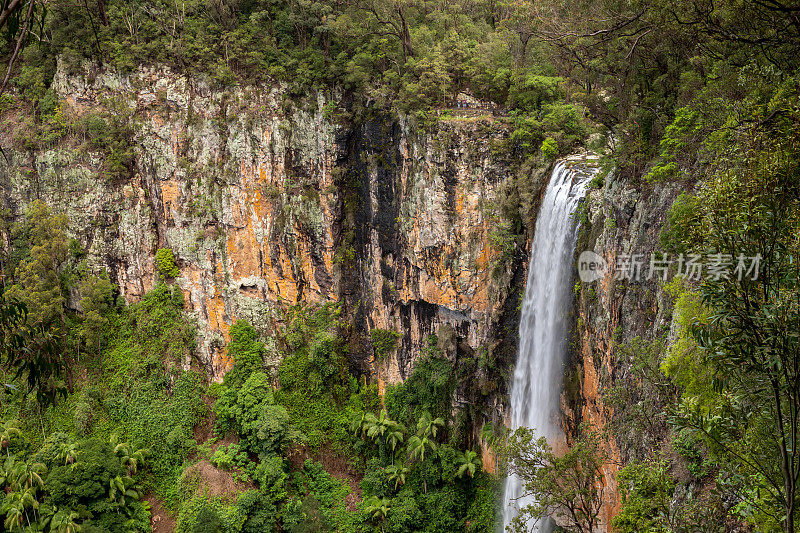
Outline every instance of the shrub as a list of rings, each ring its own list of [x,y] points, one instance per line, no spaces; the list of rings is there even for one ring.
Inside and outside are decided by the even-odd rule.
[[[157,271],[163,279],[170,279],[178,277],[180,273],[179,269],[178,269],[173,251],[169,248],[160,248],[156,253],[155,258]]]
[[[284,452],[290,443],[302,439],[301,434],[292,426],[288,412],[283,406],[275,404],[273,392],[266,374],[259,372],[251,374],[238,391],[230,388],[223,392],[213,407],[218,419],[219,428],[223,431],[234,430],[241,437],[244,444],[251,453],[267,456]]]
[[[390,330],[375,328],[370,331],[373,347],[376,355],[379,359],[388,354],[395,349],[400,334]]]
[[[446,420],[450,418],[452,395],[456,385],[455,380],[453,363],[441,357],[437,347],[437,337],[432,335],[428,339],[428,345],[423,351],[423,356],[418,362],[409,376],[403,383],[387,387],[384,399],[386,407],[390,417],[412,427],[416,416],[423,412],[429,412],[433,418],[441,417]]]
[[[673,482],[668,473],[668,464],[664,461],[652,461],[650,462],[636,462],[626,465],[619,473],[617,478],[622,496],[622,508],[618,515],[612,519],[612,524],[616,531],[623,533],[645,531],[662,531],[669,525],[666,521],[669,515],[669,506],[672,493]]]
[[[231,327],[229,333],[231,339],[228,345],[228,356],[234,360],[234,367],[225,375],[224,383],[235,388],[241,386],[254,372],[261,371],[265,352],[264,344],[259,340],[257,331],[245,320],[237,320]]]
[[[545,159],[550,160],[554,160],[558,154],[559,150],[558,143],[552,137],[548,137],[543,141],[540,149],[542,154]]]

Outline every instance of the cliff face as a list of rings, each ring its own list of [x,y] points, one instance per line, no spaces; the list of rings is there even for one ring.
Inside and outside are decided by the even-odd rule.
[[[490,236],[496,228],[495,196],[512,175],[511,164],[490,148],[508,133],[490,118],[444,120],[425,132],[402,121],[380,118],[356,124],[339,116],[347,102],[320,94],[300,101],[280,86],[219,90],[164,68],[143,68],[125,75],[86,64],[76,73],[60,65],[53,86],[62,101],[63,116],[73,119],[109,112],[127,114],[135,129],[130,143],[134,156],[129,172],[109,175],[105,155],[68,127],[57,142],[24,150],[13,138],[19,134],[14,116],[1,127],[9,145],[2,166],[6,207],[19,217],[29,202],[39,197],[69,216],[69,232],[86,251],[91,270],[107,269],[126,300],[137,300],[156,283],[155,252],[160,248],[172,248],[181,273],[176,281],[199,325],[198,356],[212,377],[219,380],[232,363],[225,353],[228,330],[234,320],[244,318],[268,333],[284,304],[339,301],[357,328],[351,340],[353,363],[367,370],[376,369],[382,381],[399,382],[410,370],[426,335],[441,330],[451,342],[450,356],[511,343],[503,329],[514,322],[518,286],[524,278],[525,261],[503,261]],[[368,332],[377,327],[400,333],[399,346],[386,360],[376,364]]]
[[[621,497],[616,482],[616,473],[622,465],[633,459],[643,460],[661,447],[665,438],[664,429],[654,422],[652,431],[633,431],[615,422],[634,416],[637,402],[666,400],[659,398],[643,398],[634,368],[636,354],[624,348],[639,339],[646,343],[666,336],[672,324],[672,304],[658,276],[648,277],[651,254],[657,249],[659,235],[670,207],[680,190],[677,186],[654,187],[617,180],[612,176],[606,177],[604,188],[590,191],[580,215],[582,222],[575,258],[584,250],[593,251],[606,261],[608,267],[599,279],[581,285],[577,304],[571,369],[567,372],[564,403],[567,407],[566,425],[574,432],[582,421],[606,434],[602,444],[609,458],[604,470],[604,502],[600,517],[605,528],[621,506]],[[629,259],[642,260],[637,276],[627,267]],[[613,402],[613,388],[623,391],[624,401]]]

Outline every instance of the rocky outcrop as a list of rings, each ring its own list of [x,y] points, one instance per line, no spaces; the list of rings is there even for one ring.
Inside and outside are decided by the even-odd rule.
[[[580,424],[584,421],[607,437],[602,443],[609,458],[604,470],[604,503],[600,518],[605,529],[620,507],[620,495],[616,482],[616,473],[628,460],[646,458],[661,445],[664,434],[623,434],[613,422],[630,415],[624,411],[628,406],[619,404],[616,409],[606,400],[613,387],[623,387],[630,391],[635,400],[637,385],[631,371],[632,362],[622,348],[637,337],[647,341],[663,337],[670,329],[672,318],[672,303],[664,292],[658,276],[648,276],[650,256],[657,249],[658,239],[669,209],[680,190],[678,186],[655,187],[640,183],[633,184],[617,179],[613,174],[606,177],[604,186],[590,191],[580,214],[582,224],[575,259],[585,250],[593,251],[604,259],[607,267],[600,279],[575,286],[579,296],[577,300],[572,362],[566,376],[565,397],[566,425],[572,434],[576,434]],[[625,268],[629,258],[643,261],[637,274]]]
[[[490,116],[442,121],[425,130],[386,116],[358,122],[342,117],[348,106],[345,96],[317,94],[305,99],[291,97],[283,85],[221,89],[164,68],[144,67],[125,75],[86,63],[75,72],[60,64],[53,86],[61,101],[66,124],[57,141],[25,149],[13,140],[18,127],[12,119],[4,123],[6,161],[1,161],[5,204],[17,218],[31,200],[39,197],[69,215],[69,233],[81,244],[91,270],[107,269],[126,300],[135,301],[154,285],[157,276],[154,258],[158,248],[172,248],[181,273],[176,281],[199,325],[198,357],[215,380],[233,365],[224,348],[231,322],[244,317],[266,334],[280,318],[280,308],[296,303],[340,301],[356,329],[351,343],[353,363],[366,371],[377,370],[382,381],[397,382],[410,372],[425,337],[446,325],[456,336],[452,355],[517,342],[505,338],[508,324],[515,321],[517,285],[523,282],[526,259],[523,249],[517,254],[523,261],[504,259],[491,237],[498,220],[495,200],[502,185],[514,177],[513,165],[491,148],[509,132]],[[128,141],[135,157],[128,173],[108,174],[106,154],[68,125],[82,118],[111,112],[126,115],[135,132]],[[376,327],[400,333],[398,349],[376,363],[368,332]]]

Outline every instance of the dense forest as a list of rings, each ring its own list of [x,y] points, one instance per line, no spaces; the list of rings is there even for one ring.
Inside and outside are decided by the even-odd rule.
[[[505,472],[518,473],[536,501],[523,509],[511,529],[528,532],[548,516],[564,531],[800,531],[800,4],[793,0],[581,0],[336,0],[2,0],[0,53],[6,66],[0,92],[3,168],[0,435],[0,529],[12,532],[262,532],[266,531],[497,532]],[[588,188],[611,195],[611,182],[653,195],[665,190],[679,191],[656,234],[659,254],[717,255],[735,266],[739,255],[760,258],[758,275],[681,278],[648,286],[669,311],[669,326],[654,335],[618,334],[610,349],[627,370],[604,378],[602,396],[614,414],[604,428],[584,422],[568,430],[566,447],[547,442],[526,429],[504,431],[501,411],[514,362],[483,350],[467,361],[451,358],[448,331],[431,331],[418,342],[416,360],[402,380],[382,380],[353,354],[365,348],[376,362],[403,344],[403,331],[373,327],[359,345],[356,308],[345,294],[337,301],[280,300],[268,330],[244,318],[232,320],[223,345],[231,369],[212,377],[198,357],[198,325],[180,285],[182,259],[169,245],[155,244],[153,281],[141,298],[131,298],[74,232],[63,206],[41,198],[32,178],[26,206],[10,199],[9,154],[31,154],[63,147],[101,160],[97,183],[122,184],[141,171],[139,119],[124,102],[108,100],[102,110],[76,113],[54,87],[57,74],[82,76],[88,65],[125,75],[146,67],[166,68],[214,90],[281,86],[286,109],[324,103],[325,120],[363,132],[373,123],[400,120],[421,135],[474,115],[506,131],[492,137],[491,152],[514,172],[493,207],[491,240],[496,270],[526,259],[535,204],[527,175],[581,149],[597,153],[601,169]],[[332,184],[340,195],[335,262],[347,277],[358,237],[359,181],[343,171]],[[577,305],[601,304],[592,285],[575,284]],[[611,483],[620,491],[610,521],[598,518]],[[627,451],[611,458],[608,442]]]

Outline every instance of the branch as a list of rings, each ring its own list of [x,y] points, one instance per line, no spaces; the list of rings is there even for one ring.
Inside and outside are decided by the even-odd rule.
[[[19,36],[13,53],[9,61],[6,73],[1,85],[0,86],[0,95],[2,95],[6,88],[11,74],[12,69],[20,51],[24,40],[28,32],[29,25],[32,18],[33,10],[35,4],[35,0],[30,0],[27,15],[24,26]]]

